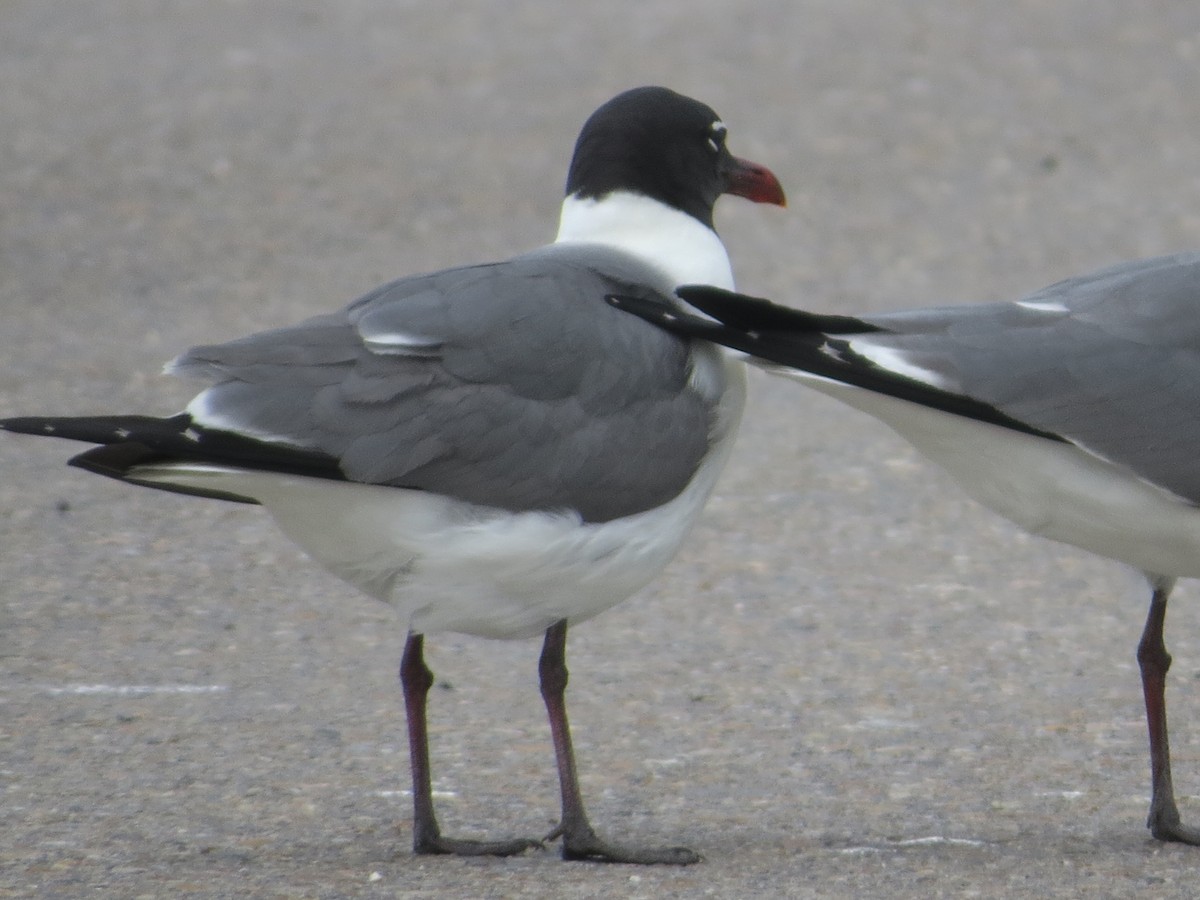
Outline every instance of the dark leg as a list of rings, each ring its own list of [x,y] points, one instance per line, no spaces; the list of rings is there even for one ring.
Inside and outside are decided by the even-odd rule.
[[[1153,583],[1153,593],[1149,612],[1137,652],[1137,658],[1141,672],[1150,744],[1152,775],[1152,798],[1147,825],[1156,839],[1200,845],[1200,831],[1182,824],[1174,796],[1171,772],[1165,701],[1165,681],[1172,659],[1165,647],[1163,636],[1166,608],[1173,581],[1162,580]]]
[[[563,859],[642,864],[671,864],[682,865],[700,862],[701,856],[686,848],[641,848],[611,844],[599,838],[588,821],[578,783],[576,766],[565,705],[565,690],[568,680],[568,671],[565,664],[566,620],[560,620],[546,631],[539,669],[541,691],[547,709],[559,773],[562,798],[562,821],[544,840],[563,839],[562,853]]]
[[[423,635],[409,632],[400,668],[400,678],[403,689],[407,716],[414,803],[413,848],[416,854],[494,855],[504,856],[518,854],[527,849],[540,846],[540,841],[526,839],[488,842],[445,838],[441,836],[433,806],[426,721],[426,698],[434,679],[423,658]]]

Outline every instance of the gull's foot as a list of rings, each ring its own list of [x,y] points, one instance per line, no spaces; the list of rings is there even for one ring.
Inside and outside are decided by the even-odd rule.
[[[517,855],[531,849],[538,849],[544,846],[542,842],[535,839],[520,838],[500,841],[482,841],[447,838],[440,835],[435,835],[414,839],[413,849],[415,854],[423,855],[494,856],[510,856]]]
[[[690,865],[703,861],[700,855],[685,847],[634,847],[610,843],[600,838],[589,825],[568,830],[560,825],[543,840],[547,842],[562,837],[562,859],[570,861],[583,861],[651,865]]]
[[[1184,825],[1181,821],[1177,810],[1152,811],[1147,825],[1155,839],[1167,842],[1177,842],[1200,847],[1200,830]]]

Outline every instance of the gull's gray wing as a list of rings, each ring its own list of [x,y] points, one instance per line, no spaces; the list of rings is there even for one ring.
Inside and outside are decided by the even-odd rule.
[[[588,521],[602,521],[642,511],[667,501],[686,487],[707,451],[714,400],[692,387],[688,343],[609,308],[605,294],[669,289],[659,273],[625,256],[598,249],[551,247],[506,262],[455,269],[399,280],[371,292],[341,312],[223,344],[193,348],[172,364],[174,373],[214,381],[188,408],[198,426],[251,437],[262,447],[278,446],[285,456],[294,449],[333,459],[348,480],[426,490],[508,510],[575,509]]]
[[[704,318],[677,307],[661,296],[610,296],[609,302],[680,336],[711,341],[749,354],[755,362],[837,381],[981,421],[1077,445],[1191,502],[1200,503],[1200,257],[1198,252],[1125,263],[1055,284],[1015,302],[935,307],[858,317],[816,314],[706,286],[686,286],[675,293],[710,317]]]
[[[844,338],[849,351],[934,387],[986,404],[1028,427],[1066,439],[1190,501],[1200,502],[1200,301],[1200,254],[1190,253],[1126,263],[1055,284],[1014,303],[945,307],[863,317],[863,321],[882,330]]]

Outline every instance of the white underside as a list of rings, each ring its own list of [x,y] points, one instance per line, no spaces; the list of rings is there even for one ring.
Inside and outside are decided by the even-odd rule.
[[[764,366],[769,372],[796,380],[869,414],[891,427],[931,460],[944,468],[975,500],[1029,532],[1132,565],[1151,577],[1200,577],[1200,509],[1128,471],[1070,444],[1044,439],[937,410],[792,369]]]
[[[745,366],[707,347],[700,349],[697,378],[719,382],[722,376],[711,367],[722,367],[727,386],[721,398],[713,447],[687,489],[667,504],[639,514],[600,524],[582,524],[576,515],[535,512],[516,514],[472,505],[430,493],[214,465],[190,464],[142,466],[129,473],[129,479],[152,484],[168,483],[256,498],[274,517],[282,530],[327,570],[371,595],[395,605],[411,630],[421,632],[451,631],[498,638],[533,636],[564,617],[573,623],[595,616],[641,589],[670,561],[701,512],[731,451],[745,398]]]

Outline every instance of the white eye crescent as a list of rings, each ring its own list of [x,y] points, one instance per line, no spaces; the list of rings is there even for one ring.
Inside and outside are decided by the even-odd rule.
[[[709,146],[717,153],[720,149],[720,145],[724,140],[727,130],[727,126],[719,120],[716,120],[710,126],[711,135],[708,139]]]

